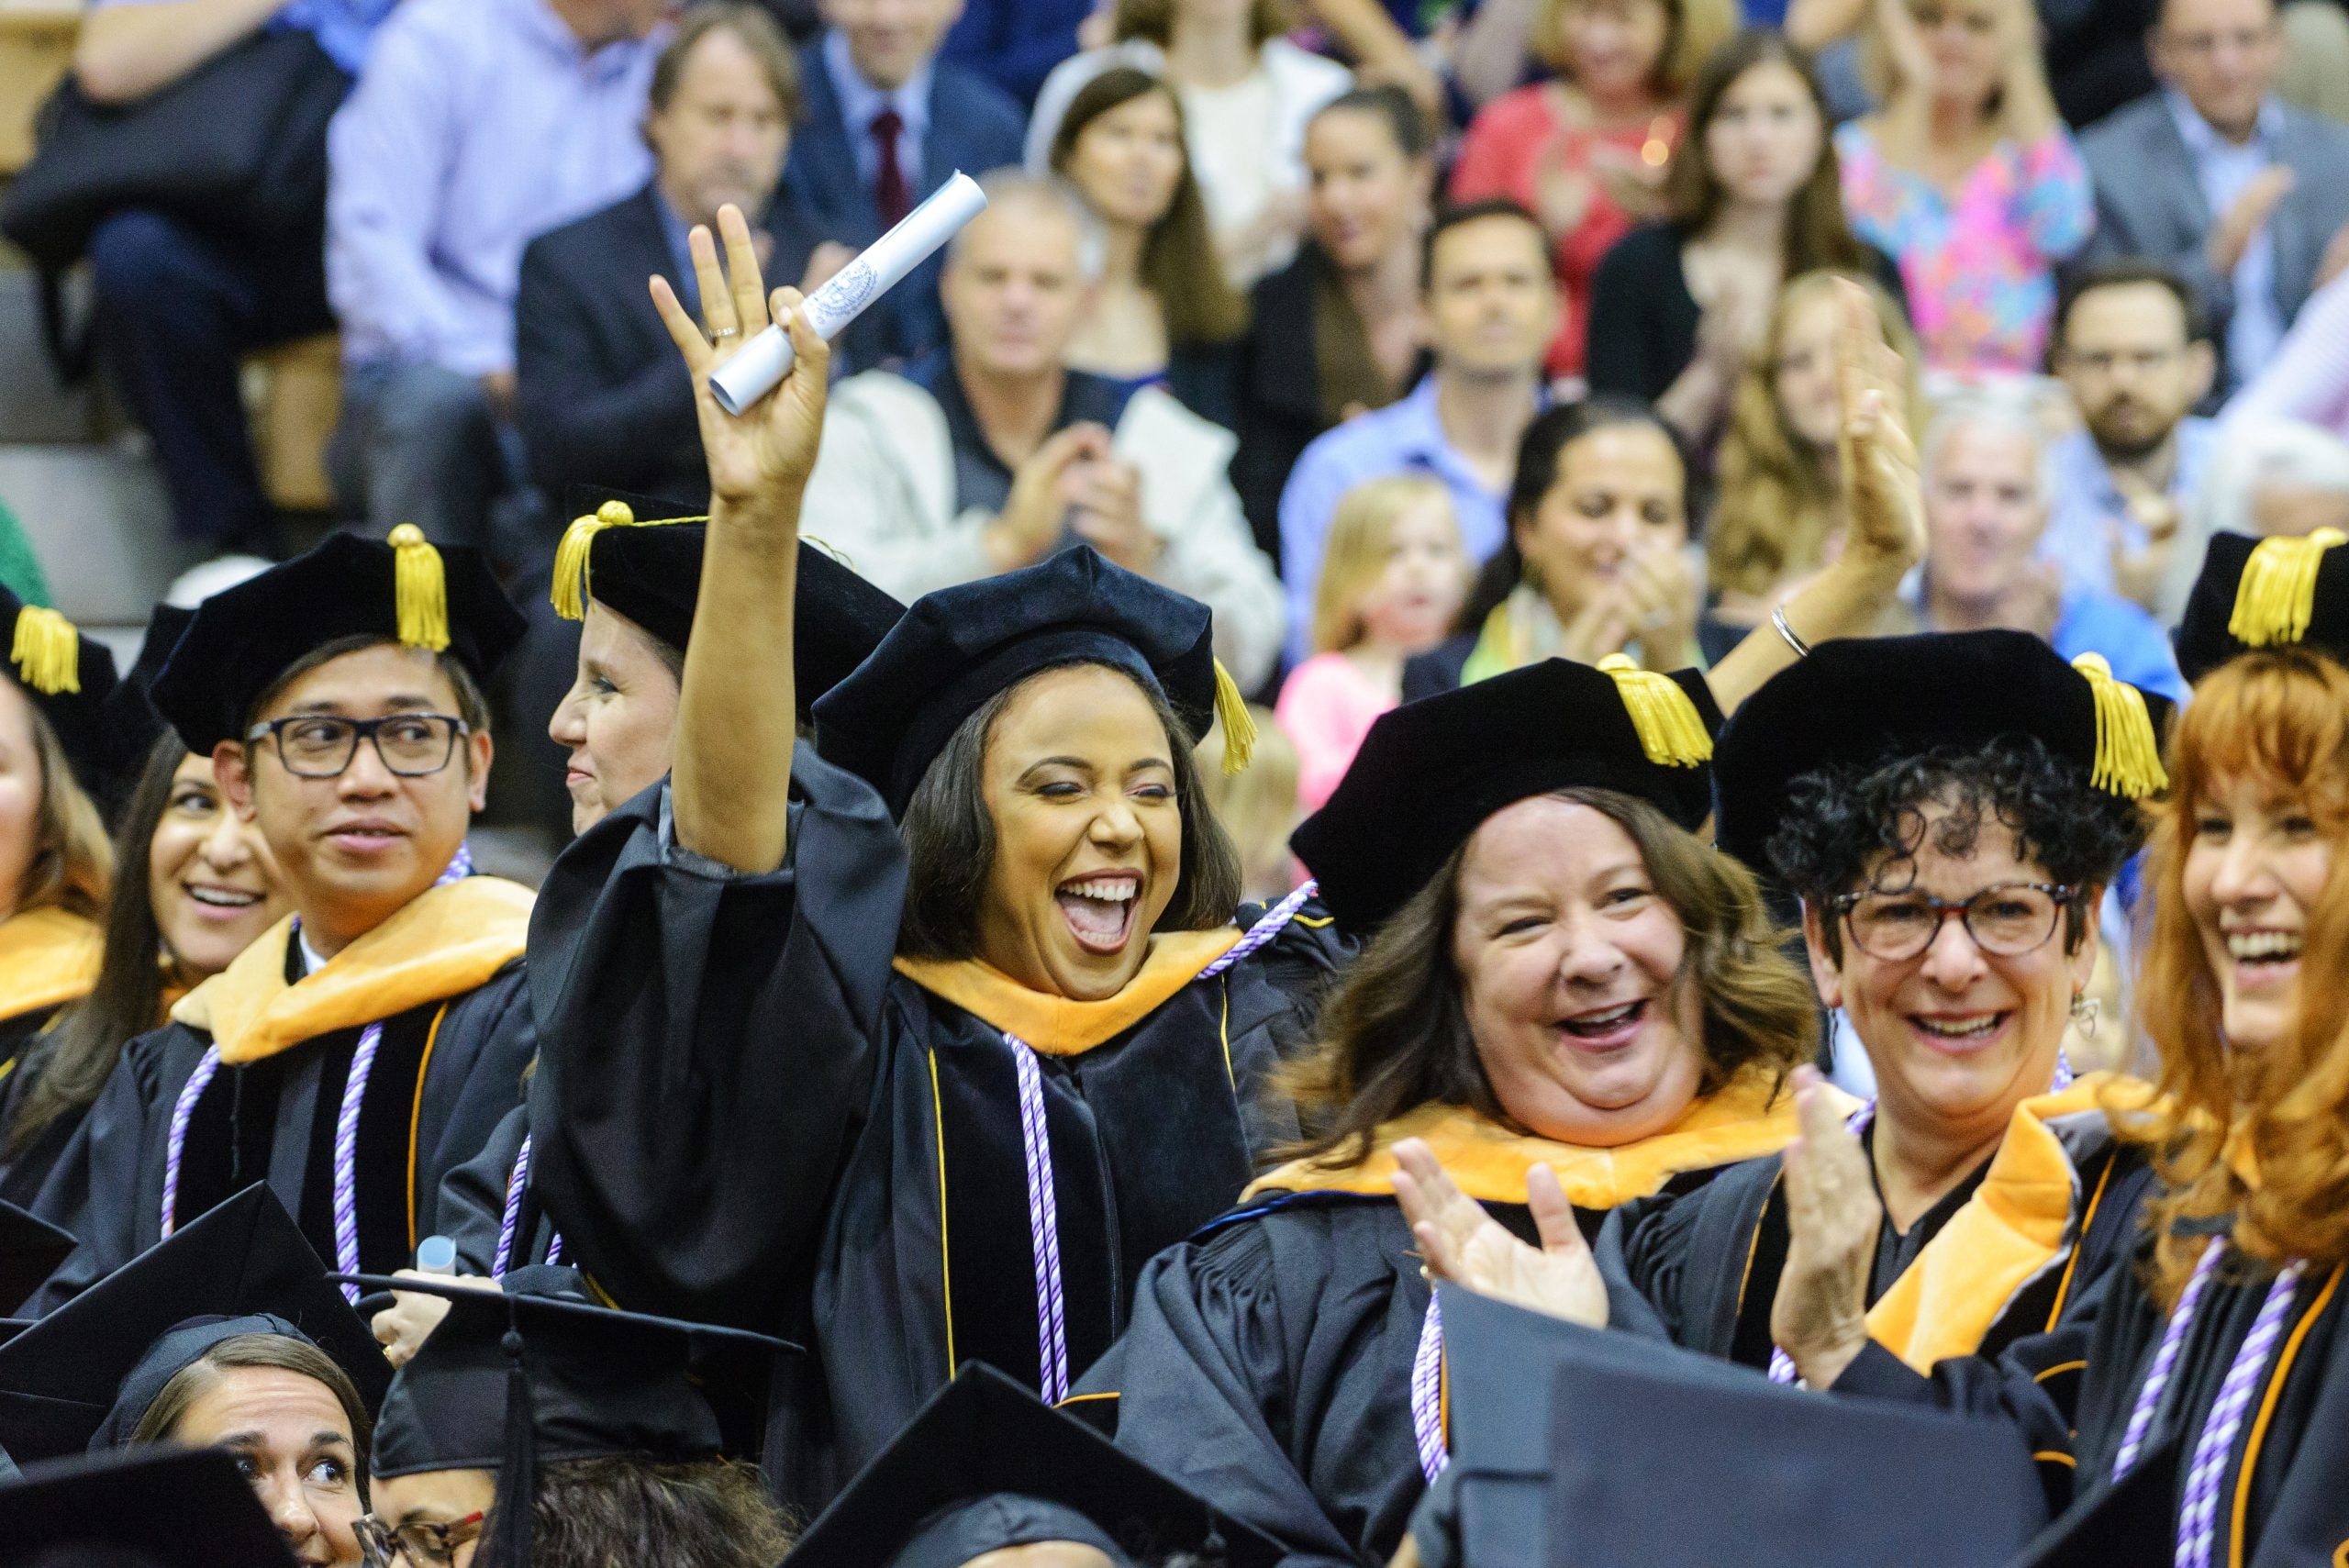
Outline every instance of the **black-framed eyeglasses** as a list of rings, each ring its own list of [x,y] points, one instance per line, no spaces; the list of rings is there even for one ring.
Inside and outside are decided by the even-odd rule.
[[[1965,900],[1946,900],[1914,891],[1854,893],[1836,898],[1831,906],[1845,923],[1856,945],[1872,957],[1896,962],[1916,958],[1930,947],[1949,917],[1958,917],[1976,946],[1987,953],[2012,957],[2036,950],[2053,936],[2059,916],[2078,896],[2075,886],[2043,883],[2009,883],[1986,887]]]
[[[429,776],[444,769],[451,760],[458,739],[470,731],[466,721],[454,716],[421,712],[395,714],[365,720],[326,715],[301,715],[254,724],[244,735],[248,743],[272,738],[283,765],[296,776],[317,779],[339,777],[351,766],[362,739],[371,742],[387,771],[403,777]]]
[[[404,1561],[414,1568],[440,1568],[452,1562],[455,1549],[478,1537],[486,1513],[480,1510],[446,1523],[413,1521],[393,1529],[373,1513],[363,1514],[357,1522],[357,1530],[368,1568],[395,1568]]]

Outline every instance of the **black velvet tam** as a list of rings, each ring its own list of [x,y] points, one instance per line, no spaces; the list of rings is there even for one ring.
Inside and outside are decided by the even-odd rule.
[[[389,1381],[390,1370],[368,1327],[324,1276],[324,1264],[265,1185],[257,1184],[195,1220],[0,1347],[0,1447],[20,1462],[122,1445],[170,1379],[225,1339],[278,1333],[315,1343],[350,1374],[372,1410]]]
[[[398,640],[395,548],[338,532],[309,551],[213,595],[199,606],[154,682],[151,699],[193,752],[208,755],[221,740],[239,740],[251,706],[297,661],[320,647],[354,635]],[[502,591],[480,550],[441,545],[450,653],[478,681],[484,682],[524,634],[525,620]]]
[[[119,742],[114,720],[118,708],[112,699],[118,684],[114,659],[106,646],[76,631],[77,689],[44,692],[28,678],[27,665],[14,655],[17,624],[28,607],[6,587],[0,587],[0,666],[50,724],[76,778],[85,791],[103,803],[112,799],[121,775],[127,752],[135,751],[139,761],[143,761],[143,749]]]
[[[1400,706],[1375,720],[1349,770],[1324,806],[1297,829],[1291,846],[1319,883],[1319,895],[1349,932],[1366,936],[1425,885],[1486,818],[1520,801],[1567,787],[1602,787],[1648,801],[1686,829],[1698,828],[1711,808],[1711,768],[1655,762],[1646,755],[1616,678],[1591,666],[1553,659]],[[1703,676],[1693,669],[1672,675],[1709,733],[1718,731],[1722,718]]]
[[[611,527],[596,534],[589,548],[588,595],[682,652],[688,645],[700,582],[707,527],[700,522]],[[862,663],[905,612],[900,602],[811,543],[800,544],[794,615],[794,664],[799,704],[807,708]]]
[[[1764,847],[1787,814],[1792,784],[1805,775],[1834,767],[1865,768],[1943,748],[1972,750],[2004,736],[2030,735],[2092,775],[2098,757],[2099,726],[2094,685],[2043,641],[2023,631],[1991,630],[1828,641],[1771,679],[1742,706],[1723,732],[1714,761],[1718,846],[1757,870],[1767,866]],[[2143,693],[2155,741],[2165,732],[2172,704],[2155,694]]]
[[[2209,539],[2205,559],[2175,635],[2176,653],[2182,673],[2189,683],[2198,683],[2210,671],[2251,648],[2228,630],[2245,568],[2260,540],[2234,533],[2216,533]],[[2349,665],[2349,548],[2325,550],[2317,566],[2309,624],[2299,642]]]
[[[910,607],[865,662],[816,706],[818,748],[826,759],[858,774],[881,791],[893,814],[900,816],[924,773],[963,720],[996,695],[1038,671],[1066,663],[1095,661],[1119,669],[1165,698],[1196,741],[1207,735],[1216,713],[1217,676],[1208,606],[1110,563],[1087,546],[1076,546],[1030,568],[926,594]]]
[[[70,1564],[103,1565],[106,1568],[295,1568],[295,1560],[233,1456],[222,1450],[150,1447],[122,1453],[37,1465],[17,1483],[0,1486],[0,1568],[61,1568]]]
[[[1176,1483],[1124,1452],[1082,1420],[1042,1403],[1033,1393],[983,1362],[966,1362],[953,1381],[933,1397],[812,1525],[785,1561],[785,1568],[954,1568],[990,1551],[1050,1540],[1073,1540],[1101,1549],[1119,1568],[1154,1562],[1169,1553],[1196,1553],[1214,1568],[1270,1568],[1284,1556],[1275,1541],[1219,1512]]]

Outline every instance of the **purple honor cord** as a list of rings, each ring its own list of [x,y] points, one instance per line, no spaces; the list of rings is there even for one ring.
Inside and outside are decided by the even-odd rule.
[[[1792,1385],[1799,1380],[1795,1362],[1785,1351],[1773,1345],[1767,1373],[1770,1381],[1780,1385]],[[2076,1078],[2067,1055],[2060,1046],[2046,1094],[2058,1094],[2069,1088]],[[1873,1122],[1876,1101],[1871,1099],[1859,1106],[1847,1121],[1847,1128],[1855,1136],[1863,1135]]]
[[[1442,1335],[1439,1299],[1431,1294],[1414,1354],[1409,1392],[1413,1428],[1420,1465],[1429,1484],[1432,1485],[1448,1463],[1448,1448],[1442,1419]]]
[[[338,1271],[344,1273],[360,1273],[355,1202],[355,1168],[358,1123],[367,1084],[381,1041],[383,1027],[379,1020],[363,1029],[353,1055],[339,1107],[334,1138],[332,1209]],[[160,1230],[168,1239],[175,1229],[177,1196],[187,1131],[196,1104],[215,1078],[222,1061],[217,1041],[209,1045],[175,1100],[167,1142]],[[443,887],[472,874],[473,866],[468,844],[462,841],[451,860],[432,885]],[[355,1304],[361,1293],[356,1285],[340,1286],[347,1299]],[[298,940],[300,923],[296,916],[290,934]]]

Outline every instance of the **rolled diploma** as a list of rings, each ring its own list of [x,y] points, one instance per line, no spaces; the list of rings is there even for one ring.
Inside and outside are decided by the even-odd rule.
[[[986,197],[976,182],[959,170],[944,184],[806,300],[800,308],[817,332],[829,341],[857,318],[873,302],[926,261],[986,206]],[[795,353],[787,332],[779,322],[759,332],[710,377],[713,395],[728,414],[739,416],[776,387],[793,367]]]

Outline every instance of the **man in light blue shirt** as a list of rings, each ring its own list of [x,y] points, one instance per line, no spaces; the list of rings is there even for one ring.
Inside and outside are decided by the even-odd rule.
[[[1316,586],[1328,533],[1338,504],[1349,491],[1366,481],[1408,472],[1427,473],[1447,486],[1469,559],[1481,564],[1507,540],[1508,495],[1520,438],[1546,400],[1541,367],[1560,308],[1543,233],[1532,218],[1512,203],[1487,201],[1441,214],[1428,235],[1423,288],[1434,365],[1409,395],[1384,408],[1361,415],[1318,437],[1301,455],[1284,490],[1279,507],[1282,573],[1289,603],[1288,662],[1293,665],[1308,657]]]
[[[2054,443],[2049,455],[2054,473],[2053,513],[2040,555],[2060,568],[2065,587],[2117,594],[2149,609],[2154,608],[2187,499],[2199,491],[2214,450],[2213,423],[2188,412],[2208,394],[2217,366],[2199,302],[2187,280],[2155,262],[2099,262],[2068,282],[2056,319],[2053,365],[2080,412],[2083,427]]]
[[[665,39],[668,0],[405,0],[376,39],[366,70],[330,128],[327,265],[329,295],[342,325],[346,372],[342,417],[328,451],[329,474],[342,512],[375,536],[412,521],[434,538],[492,548],[491,509],[519,481],[520,455],[513,432],[515,301],[522,250],[533,237],[629,195],[649,179],[651,158],[641,133],[651,69]]]

